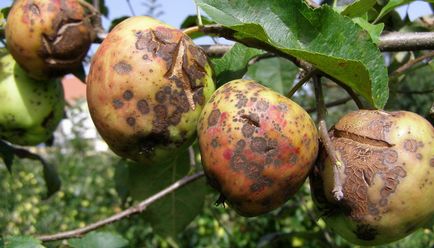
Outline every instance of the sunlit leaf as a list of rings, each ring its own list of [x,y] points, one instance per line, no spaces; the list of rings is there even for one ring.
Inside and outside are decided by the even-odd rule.
[[[364,97],[369,103],[378,108],[382,108],[388,99],[388,77],[383,57],[377,46],[373,43],[368,33],[350,19],[339,14],[327,5],[317,9],[309,8],[302,0],[272,0],[268,1],[258,0],[245,1],[213,0],[196,0],[197,4],[216,22],[234,30],[234,37],[246,44],[256,46],[260,43],[273,47],[284,53],[309,62],[322,71],[346,84],[356,92]]]

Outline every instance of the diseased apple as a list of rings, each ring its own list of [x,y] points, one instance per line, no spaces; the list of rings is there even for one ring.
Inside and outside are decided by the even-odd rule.
[[[403,238],[414,231],[432,218],[434,213],[434,129],[428,121],[416,114],[404,111],[390,112],[371,110],[360,110],[346,115],[340,119],[330,131],[331,139],[344,165],[340,170],[342,175],[333,175],[333,166],[326,153],[322,151],[310,180],[314,201],[324,220],[331,229],[352,243],[363,245],[376,245],[385,244]],[[338,202],[333,198],[334,176],[340,177],[343,185],[343,199]]]
[[[176,157],[177,152],[191,144],[196,136],[196,127],[198,118],[205,103],[215,89],[212,77],[212,71],[206,55],[200,47],[195,45],[189,37],[179,30],[152,18],[143,16],[129,18],[118,25],[111,31],[98,49],[93,58],[87,83],[87,97],[91,116],[100,134],[114,152],[120,156],[147,164],[170,160]]]
[[[45,79],[67,73],[75,69],[80,65],[95,37],[90,16],[77,0],[64,0],[60,1],[50,0],[16,0],[13,5],[8,16],[5,31],[8,49],[16,61],[32,77],[38,79]]]
[[[244,80],[234,80],[224,85],[213,94],[210,100],[205,106],[198,124],[198,134],[201,157],[204,170],[210,184],[221,193],[226,202],[242,216],[256,216],[270,211],[280,206],[296,193],[305,180],[317,156],[318,148],[318,134],[314,123],[306,111],[291,100],[265,87],[254,81]]]

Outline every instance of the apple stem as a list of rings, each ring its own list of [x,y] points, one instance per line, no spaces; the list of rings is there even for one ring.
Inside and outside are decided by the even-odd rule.
[[[298,89],[300,89],[302,85],[312,78],[313,76],[319,72],[316,68],[314,68],[306,72],[305,76],[300,80],[297,83],[297,84],[292,87],[290,91],[287,95],[288,98],[290,98],[295,94]]]
[[[332,193],[336,201],[341,201],[344,197],[341,177],[342,173],[343,163],[339,158],[339,154],[336,150],[329,136],[328,131],[325,120],[326,112],[320,77],[318,75],[314,75],[313,78],[314,87],[316,100],[318,116],[319,124],[319,130],[320,138],[331,160],[333,165],[334,185]]]

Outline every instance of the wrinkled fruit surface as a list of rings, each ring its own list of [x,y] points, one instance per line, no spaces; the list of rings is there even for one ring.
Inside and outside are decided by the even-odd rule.
[[[253,81],[243,80],[234,80],[224,85],[217,90],[205,107],[199,120],[198,129],[199,142],[203,167],[210,184],[219,191],[229,204],[233,208],[242,216],[254,216],[262,214],[277,208],[289,199],[299,188],[305,180],[317,155],[318,149],[318,137],[316,127],[307,112],[291,100]]]
[[[17,62],[33,77],[37,79],[42,79],[63,74],[78,67],[86,54],[90,46],[93,39],[93,33],[90,19],[83,8],[77,0],[64,0],[60,1],[50,0],[16,0],[8,16],[5,32],[9,51]]]
[[[149,17],[132,17],[117,25],[109,34],[97,51],[92,62],[87,86],[87,94],[89,107],[92,118],[99,132],[112,150],[120,156],[145,163],[150,163],[162,161],[174,158],[178,150],[186,147],[195,139],[197,120],[204,105],[214,90],[214,85],[211,75],[211,69],[204,51],[193,43],[191,39],[179,30]]]
[[[63,90],[62,85],[58,80],[44,81],[37,81],[28,77],[26,73],[5,50],[0,50],[0,134],[0,138],[19,145],[35,145],[45,141],[51,136],[63,116],[64,105]]]
[[[340,177],[343,183],[344,199],[338,203],[332,198],[333,178],[333,169],[330,160],[325,153],[321,153],[318,167],[314,169],[311,181],[314,201],[321,212],[326,223],[336,232],[353,243],[363,245],[376,245],[391,242],[402,238],[414,231],[432,217],[434,212],[434,129],[425,119],[411,112],[397,112],[369,111],[365,110],[350,113],[344,116],[330,131],[332,141],[344,164]]]

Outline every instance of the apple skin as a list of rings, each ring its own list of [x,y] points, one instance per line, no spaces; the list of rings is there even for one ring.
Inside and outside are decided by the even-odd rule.
[[[25,72],[15,61],[9,53],[5,50],[0,50],[0,129],[0,138],[15,144],[31,146],[41,143],[49,139],[63,117],[65,103],[62,84],[58,80],[38,81],[31,78]]]
[[[197,121],[204,105],[211,95],[215,88],[212,76],[212,71],[205,52],[181,31],[151,17],[139,16],[126,19],[115,27],[108,35],[98,49],[92,61],[89,76],[87,80],[87,96],[90,113],[93,121],[99,133],[113,151],[120,156],[148,165],[173,160],[178,152],[187,148],[196,139],[196,129]]]
[[[339,175],[334,175],[332,164],[325,151],[321,151],[318,163],[310,177],[313,200],[322,217],[331,229],[352,243],[360,245],[379,245],[389,243],[405,237],[429,221],[434,215],[434,129],[429,122],[419,115],[407,111],[388,112],[373,110],[360,110],[346,115],[340,119],[330,131],[331,140],[344,164]],[[338,203],[333,197],[332,192],[335,176],[341,177],[344,197]]]
[[[318,148],[318,136],[316,127],[307,112],[293,101],[251,80],[235,80],[225,84],[214,93],[210,100],[205,106],[200,118],[198,126],[199,144],[203,168],[211,186],[215,188],[232,208],[242,216],[257,216],[268,212],[279,207],[298,191],[308,175],[317,156]]]

